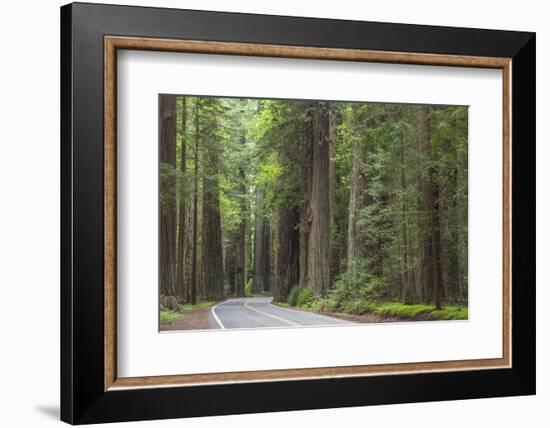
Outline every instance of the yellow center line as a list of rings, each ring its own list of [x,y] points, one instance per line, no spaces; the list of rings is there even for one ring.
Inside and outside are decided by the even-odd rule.
[[[250,305],[250,301],[247,301],[243,304],[246,308],[256,312],[272,318],[294,326],[300,326],[300,324],[296,322],[290,320],[265,312],[253,307]]]

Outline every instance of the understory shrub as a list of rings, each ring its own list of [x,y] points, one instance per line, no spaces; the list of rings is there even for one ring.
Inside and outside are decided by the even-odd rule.
[[[288,298],[288,302],[289,306],[295,306],[304,307],[310,304],[314,299],[312,291],[310,289],[304,288],[295,287],[291,289]]]
[[[290,307],[291,306],[296,306],[297,304],[297,296],[299,292],[300,289],[297,287],[293,287],[290,292],[287,301]]]
[[[358,260],[352,268],[341,274],[335,280],[333,289],[329,293],[328,298],[324,305],[327,311],[343,312],[360,315],[365,313],[374,311],[376,307],[376,303],[385,297],[387,286],[387,282],[385,278],[374,275],[369,271],[367,260]]]
[[[252,284],[252,278],[249,278],[245,285],[245,295],[247,296],[251,296],[253,295]]]
[[[421,317],[422,319],[433,320],[468,320],[468,308],[460,306],[446,306],[441,309],[436,309],[435,306],[423,304],[408,305],[398,302],[391,302],[378,305],[374,312],[382,315],[400,318],[416,318]]]
[[[306,305],[312,301],[313,299],[313,294],[311,290],[306,288],[303,288],[298,291],[296,298],[296,302],[297,306],[301,307]]]
[[[303,310],[304,309],[312,311],[324,311],[324,305],[325,299],[323,298],[315,298],[313,297],[308,301],[300,306]]]
[[[160,323],[162,324],[166,324],[180,317],[182,315],[177,313],[163,310],[161,310],[160,313]]]

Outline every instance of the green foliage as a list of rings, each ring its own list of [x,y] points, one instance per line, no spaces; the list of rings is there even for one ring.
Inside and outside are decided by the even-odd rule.
[[[399,302],[393,302],[391,303],[385,303],[381,305],[376,308],[375,312],[382,315],[402,317],[415,317],[432,312],[435,308],[434,306],[421,304],[409,305],[404,304]]]
[[[255,189],[262,194],[262,198],[260,200],[256,200],[254,212],[255,215],[263,215],[271,221],[275,221],[275,211],[279,203],[278,184],[284,172],[283,168],[274,156],[271,156],[263,162],[259,164],[257,173],[253,182]]]
[[[160,312],[160,323],[162,324],[166,324],[171,322],[172,321],[181,317],[181,314],[174,312],[162,310]]]
[[[286,302],[274,302],[272,303],[278,306],[286,308],[290,308],[290,305]]]
[[[376,301],[381,299],[385,294],[387,286],[386,278],[373,275],[369,269],[369,260],[359,260],[349,265],[349,268],[337,277],[329,293],[330,297],[330,307],[336,310],[341,310],[344,312],[359,313],[361,309],[353,309],[351,311],[346,310],[346,306],[358,301]]]
[[[431,311],[430,315],[435,319],[440,320],[468,320],[468,308],[464,306],[446,306],[439,310],[435,310]]]
[[[291,290],[288,297],[288,306],[297,306],[301,308],[310,309],[318,305],[318,299],[314,298],[312,290],[305,288],[294,287]]]
[[[194,185],[198,188],[198,244],[202,242],[202,196],[211,192],[215,194],[214,203],[218,204],[224,255],[230,254],[243,225],[245,229],[245,275],[254,270],[253,259],[254,225],[260,215],[266,218],[270,228],[270,255],[272,267],[277,261],[279,217],[283,208],[292,208],[307,218],[311,193],[311,154],[304,149],[312,140],[312,120],[315,109],[329,109],[331,118],[330,155],[330,243],[332,281],[324,298],[314,298],[308,289],[292,288],[288,300],[289,305],[306,309],[360,314],[374,312],[387,316],[406,317],[430,316],[439,319],[463,319],[468,309],[449,306],[437,312],[428,305],[399,305],[406,284],[414,283],[412,302],[425,300],[425,284],[430,283],[422,277],[426,263],[425,243],[432,237],[432,194],[437,204],[441,249],[440,257],[445,299],[457,303],[467,302],[468,236],[468,108],[463,106],[433,106],[426,109],[429,134],[422,148],[419,139],[421,105],[295,101],[200,97],[179,97],[178,112],[186,111],[186,127],[177,134],[177,166],[160,164],[161,209],[166,203],[185,201],[191,208]],[[180,148],[186,143],[186,171],[180,171],[182,159]],[[356,191],[354,209],[350,216],[351,189]],[[350,235],[355,241],[355,250],[348,252]],[[245,285],[245,294],[252,295],[251,281]],[[300,230],[301,224],[294,224],[294,230]]]
[[[297,305],[297,301],[299,292],[300,292],[300,288],[298,287],[293,287],[289,293],[287,302],[289,306],[293,307]]]
[[[180,304],[179,307],[180,311],[185,312],[183,311],[188,311],[193,309],[198,308],[210,307],[217,303],[217,302],[205,300],[206,301],[201,301],[196,304],[197,305],[185,304]]]
[[[377,314],[386,317],[407,320],[468,320],[468,308],[464,306],[446,306],[439,310],[432,305],[419,304],[407,305],[400,302],[393,302],[369,300],[364,298],[350,298],[347,300],[337,298],[333,292],[331,296],[323,298],[314,298],[309,292],[307,297],[299,305],[300,292],[309,290],[295,287],[291,292],[288,304],[278,304],[287,307],[298,307],[303,310],[317,312],[324,312],[341,313],[355,315]]]
[[[233,190],[234,183],[229,182],[224,176],[220,181],[220,210],[225,232],[229,234],[236,231],[240,223],[242,217],[241,208],[237,200],[230,195],[235,191]]]
[[[301,307],[306,305],[310,303],[313,298],[313,293],[310,289],[306,288],[303,288],[298,291],[296,298],[296,302],[297,306]]]
[[[311,298],[307,300],[301,305],[300,304],[300,309],[316,312],[323,311],[323,305],[324,299],[322,298],[317,298],[311,297]]]
[[[245,295],[248,296],[253,296],[254,292],[253,294],[252,286],[253,282],[252,278],[250,278],[246,281],[245,288]]]
[[[161,190],[160,195],[160,201],[162,205],[172,202],[176,201],[177,195],[177,181],[182,179],[183,176],[180,170],[167,163],[161,162],[160,165],[160,186]]]
[[[403,318],[420,318],[428,320],[468,320],[468,308],[460,306],[447,306],[439,310],[436,309],[435,306],[422,304],[408,305],[397,302],[393,302],[391,303],[385,303],[377,307],[374,312],[382,315]]]

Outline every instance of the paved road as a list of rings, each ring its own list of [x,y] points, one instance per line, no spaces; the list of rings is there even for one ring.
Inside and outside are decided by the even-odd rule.
[[[305,312],[281,307],[271,304],[272,297],[258,297],[254,298],[241,298],[231,299],[215,306],[211,310],[211,322],[213,328],[233,329],[240,328],[292,327],[303,326],[323,326],[349,324],[350,322],[343,320],[313,313]]]

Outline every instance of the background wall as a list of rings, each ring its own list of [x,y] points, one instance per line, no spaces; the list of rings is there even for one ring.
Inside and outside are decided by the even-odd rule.
[[[6,2],[1,6],[0,21],[2,64],[0,71],[0,192],[3,203],[0,209],[0,344],[0,391],[2,406],[0,417],[3,426],[42,427],[58,424],[59,386],[59,131],[59,6],[64,3],[56,0],[28,1],[22,2]],[[281,0],[266,2],[248,2],[244,0],[171,0],[119,1],[127,4],[378,21],[536,31],[538,53],[537,146],[538,204],[537,210],[538,250],[538,395],[534,397],[507,398],[283,413],[150,422],[141,425],[203,427],[358,426],[459,427],[489,424],[503,428],[526,425],[541,426],[540,420],[548,414],[543,405],[550,403],[550,370],[545,362],[549,355],[549,312],[544,313],[544,303],[550,296],[546,285],[550,279],[549,250],[545,243],[550,237],[546,219],[550,214],[549,196],[545,186],[550,185],[549,155],[547,118],[550,113],[546,97],[550,96],[548,79],[549,69],[550,34],[544,2],[532,0],[514,1],[503,0],[495,1],[464,0],[458,2],[390,0],[382,2],[360,2],[356,0],[340,0],[336,2]]]

